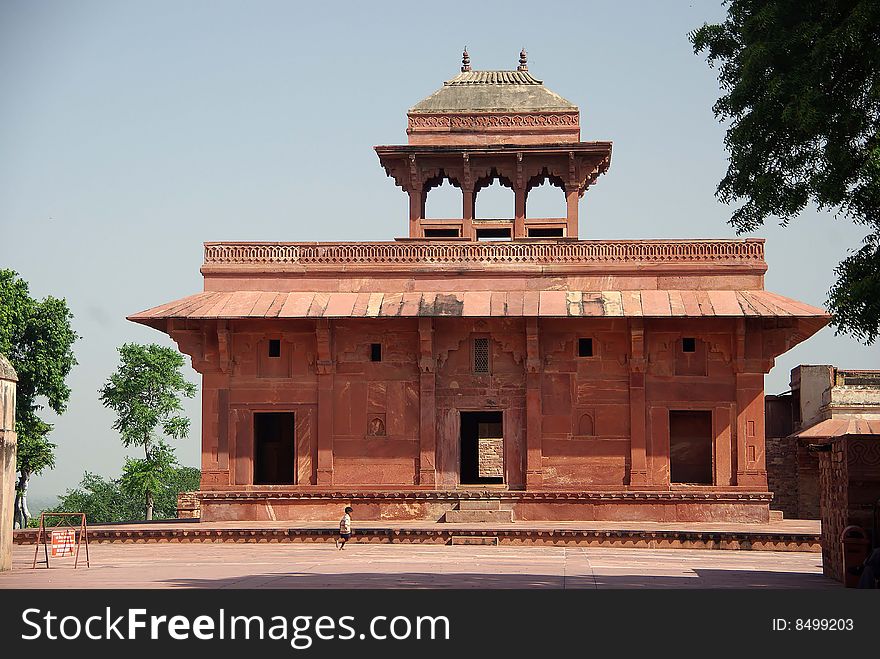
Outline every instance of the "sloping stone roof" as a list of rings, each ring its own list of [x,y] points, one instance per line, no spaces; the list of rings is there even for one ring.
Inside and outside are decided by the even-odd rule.
[[[206,291],[129,316],[129,320],[156,327],[158,321],[172,319],[304,318],[439,317],[445,316],[502,317],[719,317],[772,318],[785,317],[817,320],[816,331],[831,318],[824,310],[763,290],[735,291],[651,290],[573,291],[562,290],[470,291],[415,291],[403,293],[300,291],[249,291]]]
[[[409,109],[410,113],[477,112],[506,111],[504,112],[577,111],[577,106],[543,86],[542,81],[535,78],[527,71],[466,71],[445,82],[444,86]]]

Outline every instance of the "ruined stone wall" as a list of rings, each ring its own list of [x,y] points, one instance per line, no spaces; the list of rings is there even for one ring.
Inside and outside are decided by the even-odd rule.
[[[820,510],[820,491],[818,455],[809,451],[807,444],[799,441],[797,445],[796,458],[797,478],[798,486],[797,517],[801,519],[819,519],[821,515]]]
[[[179,492],[177,499],[177,519],[195,519],[199,518],[201,513],[200,506],[200,500],[196,492]]]
[[[875,507],[880,499],[880,443],[875,436],[848,435],[831,441],[831,450],[820,454],[819,477],[822,527],[823,573],[842,582],[844,573],[840,535],[847,526],[856,525],[866,530],[869,536],[880,533],[880,529],[875,528]]]
[[[478,441],[478,475],[482,478],[490,478],[503,477],[504,473],[503,452],[504,445],[503,438],[480,438]]]
[[[839,581],[843,581],[842,551],[840,541],[841,532],[847,525],[848,513],[847,508],[848,484],[844,442],[841,438],[831,443],[831,451],[819,453],[819,477],[821,496],[821,538],[824,574]]]
[[[16,373],[4,356],[0,354],[0,571],[11,570],[12,560],[12,535],[15,492],[16,458],[17,437],[14,429],[16,397]]]
[[[798,461],[797,440],[784,437],[769,437],[765,439],[766,453],[766,464],[768,479],[768,487],[774,496],[770,509],[783,512],[784,518],[799,518]]]

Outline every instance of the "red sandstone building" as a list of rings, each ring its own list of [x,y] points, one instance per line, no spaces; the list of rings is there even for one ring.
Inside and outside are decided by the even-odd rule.
[[[375,147],[382,167],[409,198],[409,236],[387,243],[205,243],[204,292],[133,315],[130,319],[170,334],[203,378],[201,519],[336,519],[343,504],[354,504],[359,519],[452,519],[463,502],[497,508],[518,520],[690,520],[767,521],[770,501],[765,467],[763,382],[776,357],[819,330],[830,318],[823,310],[765,291],[763,240],[580,241],[577,202],[611,165],[611,142],[580,140],[579,108],[549,90],[529,73],[524,54],[516,71],[472,71],[466,56],[460,73],[408,112],[407,145]],[[495,180],[514,190],[513,218],[475,220],[475,197]],[[530,218],[526,212],[530,190],[548,181],[566,198],[566,217]],[[445,180],[462,192],[461,218],[426,219],[426,195]]]

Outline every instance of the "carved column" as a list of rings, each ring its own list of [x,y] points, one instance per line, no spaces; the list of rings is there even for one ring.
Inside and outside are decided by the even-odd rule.
[[[645,380],[646,362],[644,324],[642,319],[631,319],[629,324],[631,345],[629,365],[630,377],[629,389],[630,401],[630,434],[631,438],[630,487],[636,488],[647,485],[649,481],[647,463],[646,405],[645,388]]]
[[[578,203],[579,199],[577,185],[574,186],[566,186],[565,190],[567,210],[566,236],[570,238],[578,238]]]
[[[462,216],[462,237],[473,240],[475,237],[474,233],[473,222],[475,207],[474,182],[470,167],[469,154],[465,153],[463,156],[463,164],[462,193],[463,201]]]
[[[537,318],[526,318],[526,486],[527,490],[542,489],[543,485],[541,411],[541,378],[540,345],[538,322]]]
[[[332,428],[333,412],[333,392],[334,366],[332,358],[331,331],[329,320],[320,318],[316,323],[317,347],[317,361],[316,366],[318,383],[317,412],[317,485],[329,486],[333,484],[333,432]]]
[[[418,485],[434,487],[436,483],[436,424],[435,401],[435,363],[433,351],[433,318],[419,318],[419,339],[420,353],[419,357],[420,379],[419,403],[420,407],[420,432],[419,474]]]
[[[415,155],[410,155],[409,160],[409,177],[407,190],[409,198],[410,237],[422,237],[421,222],[424,212],[424,192]]]
[[[517,153],[517,158],[516,175],[514,183],[515,203],[514,228],[513,237],[518,238],[526,237],[525,221],[526,213],[526,197],[527,195],[526,186],[523,174],[522,153]]]
[[[580,184],[577,173],[577,163],[573,152],[569,152],[569,179],[565,189],[567,210],[567,225],[566,236],[570,238],[578,238],[578,207]]]

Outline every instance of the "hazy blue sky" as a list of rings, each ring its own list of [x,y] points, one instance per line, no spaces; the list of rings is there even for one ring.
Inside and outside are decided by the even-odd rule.
[[[13,268],[30,283],[32,295],[65,297],[74,313],[79,365],[68,379],[73,392],[67,414],[57,419],[52,439],[58,444],[56,469],[33,479],[33,498],[49,497],[77,484],[84,470],[117,476],[125,454],[111,426],[114,416],[100,405],[96,392],[117,364],[116,347],[126,341],[172,343],[164,334],[126,321],[125,315],[201,290],[202,242],[217,240],[384,240],[406,233],[407,199],[379,167],[372,145],[405,143],[406,110],[458,72],[462,47],[468,44],[474,69],[513,69],[523,45],[528,49],[530,71],[552,89],[581,107],[582,138],[614,141],[612,167],[581,201],[581,237],[601,239],[735,237],[727,223],[731,210],[714,199],[715,186],[725,170],[724,131],[710,110],[719,93],[715,73],[693,54],[685,35],[704,22],[724,18],[721,1],[659,2],[519,2],[429,3],[397,2],[60,2],[3,0],[0,15],[0,266]],[[767,238],[767,289],[822,306],[836,265],[864,233],[846,221],[810,211],[786,229],[770,224],[754,235]],[[880,352],[826,329],[779,359],[767,380],[767,392],[787,390],[789,369],[800,363],[829,363],[852,368],[880,368]],[[193,422],[190,439],[177,444],[182,463],[199,464],[200,401],[186,405]]]

